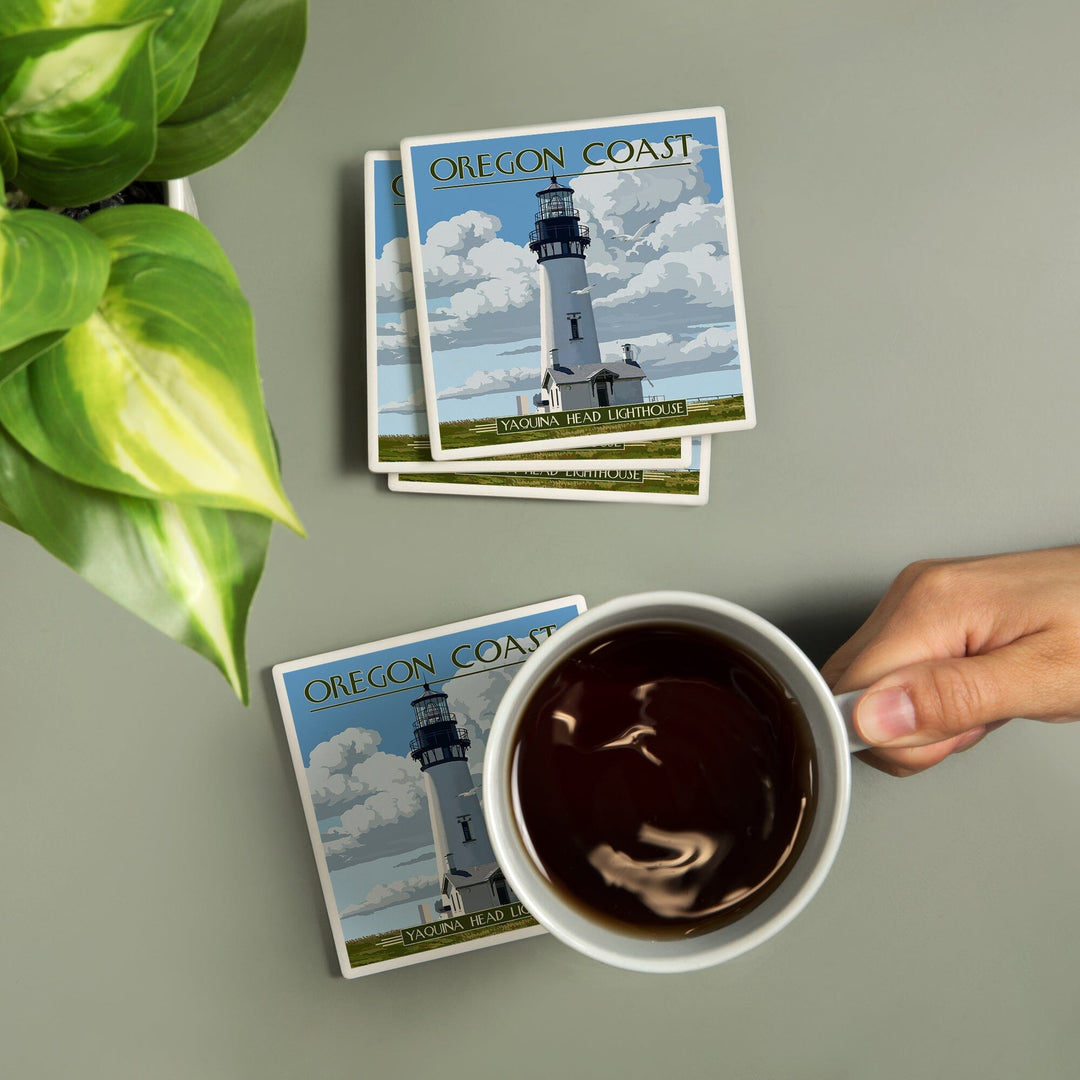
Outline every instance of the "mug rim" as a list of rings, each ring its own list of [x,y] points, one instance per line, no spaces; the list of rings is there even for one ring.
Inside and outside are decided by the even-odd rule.
[[[845,828],[850,798],[850,753],[844,723],[830,689],[812,662],[784,632],[751,610],[721,598],[689,591],[661,590],[619,596],[592,608],[560,627],[516,672],[497,708],[485,749],[482,784],[488,830],[498,863],[517,896],[537,921],[563,942],[589,956],[615,966],[642,972],[682,972],[708,967],[736,957],[777,934],[803,910],[819,889],[834,862]],[[807,856],[814,837],[819,849],[812,864],[807,864],[792,894],[784,897],[786,882],[736,923],[697,936],[663,939],[614,931],[598,923],[558,896],[527,849],[527,840],[517,823],[514,805],[511,755],[524,706],[541,678],[571,651],[607,626],[686,621],[724,632],[708,622],[707,615],[732,623],[771,644],[811,690],[820,722],[809,716],[820,776],[825,752],[834,768],[831,798],[823,800],[820,788],[814,819],[800,862]],[[681,608],[687,612],[683,618],[661,613]],[[731,931],[746,920],[750,928],[741,933]],[[773,661],[757,656],[767,667],[775,668]],[[787,685],[789,672],[779,672]],[[822,738],[821,721],[829,737]],[[738,642],[756,653],[754,646]]]

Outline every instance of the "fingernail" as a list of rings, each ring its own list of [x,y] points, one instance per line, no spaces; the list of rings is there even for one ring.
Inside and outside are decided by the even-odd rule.
[[[983,739],[987,734],[989,730],[989,725],[978,727],[967,732],[963,737],[959,739],[952,751],[953,754],[961,753],[971,748]]]
[[[911,734],[916,730],[916,718],[914,706],[907,692],[901,687],[888,687],[865,696],[857,704],[857,726],[864,739],[871,744],[887,743]]]

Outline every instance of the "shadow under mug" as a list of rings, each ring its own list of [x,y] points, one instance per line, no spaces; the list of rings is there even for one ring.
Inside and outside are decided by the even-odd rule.
[[[698,593],[665,591],[632,595],[612,600],[582,614],[555,632],[517,671],[499,705],[487,741],[483,771],[485,815],[496,857],[509,883],[533,916],[556,937],[584,954],[617,967],[644,972],[671,973],[705,968],[733,958],[770,938],[795,918],[817,892],[833,863],[845,827],[850,795],[851,753],[866,746],[855,733],[850,715],[861,690],[835,697],[812,663],[791,639],[765,619],[733,603]],[[580,645],[614,631],[655,623],[681,624],[717,633],[745,649],[780,679],[801,705],[809,724],[817,763],[817,805],[805,846],[782,883],[765,899],[733,923],[708,932],[677,938],[651,938],[633,932],[621,933],[561,897],[532,858],[517,823],[512,780],[513,758],[520,717],[536,686]]]

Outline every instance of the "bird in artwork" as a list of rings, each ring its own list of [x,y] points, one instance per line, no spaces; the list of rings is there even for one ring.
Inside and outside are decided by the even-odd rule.
[[[620,241],[632,243],[637,242],[652,225],[656,224],[658,219],[652,219],[639,228],[634,234],[628,234],[618,233],[614,234],[613,238]]]

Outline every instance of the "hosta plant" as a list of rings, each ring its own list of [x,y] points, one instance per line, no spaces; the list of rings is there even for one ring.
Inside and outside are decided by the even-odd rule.
[[[138,182],[182,177],[225,158],[250,138],[282,100],[301,58],[306,30],[306,0],[1,0],[0,5],[0,497],[0,521],[29,535],[108,596],[217,664],[242,700],[249,700],[244,633],[274,519],[303,532],[282,487],[275,445],[262,398],[251,312],[229,261],[210,233],[191,216],[163,205],[123,205],[68,217],[60,210],[93,206]]]

